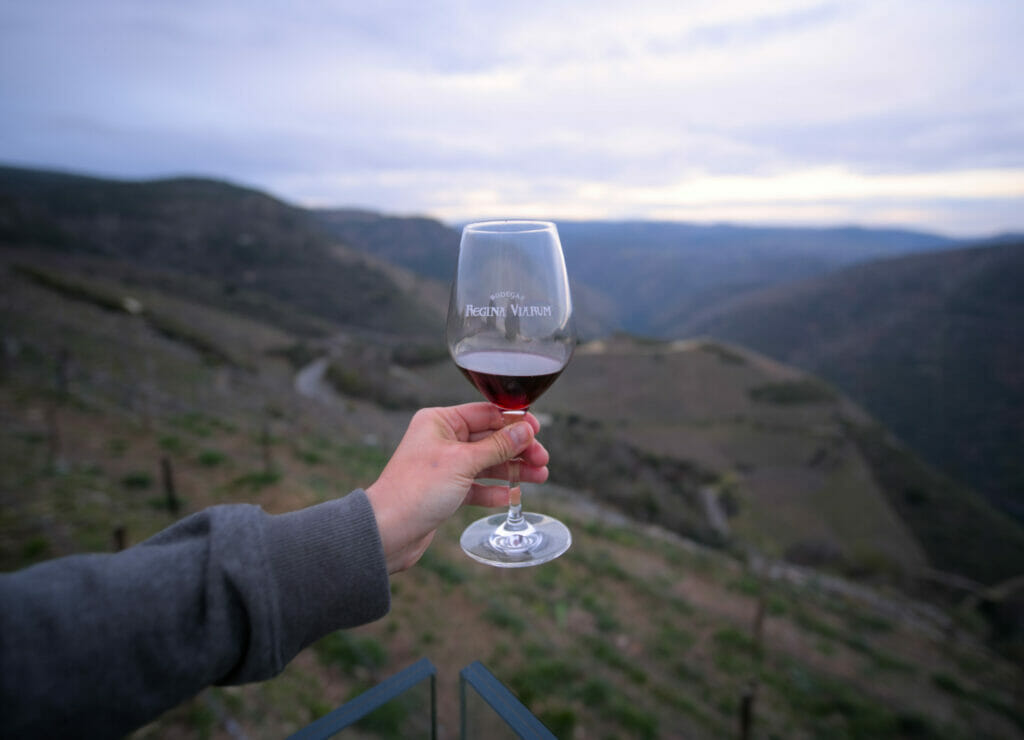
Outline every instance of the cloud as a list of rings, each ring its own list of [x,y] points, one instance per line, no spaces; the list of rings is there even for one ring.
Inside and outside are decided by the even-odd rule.
[[[969,212],[1002,214],[1001,206],[980,207],[985,198],[1004,204],[1010,196],[963,194],[961,184],[982,171],[1017,176],[1024,164],[1024,97],[1017,79],[1024,57],[1016,37],[1022,15],[1017,2],[829,2],[790,0],[770,5],[743,1],[638,2],[492,3],[182,2],[171,4],[55,1],[46,3],[9,3],[0,8],[0,159],[128,176],[199,172],[249,182],[293,201],[343,204],[460,217],[481,208],[542,209],[548,215],[693,214],[693,210],[784,218],[810,213],[817,197],[820,217],[858,218],[885,217],[934,215],[946,201],[960,224]],[[698,203],[679,196],[691,192],[716,193]],[[847,183],[837,197],[813,188]],[[799,198],[777,196],[789,187],[806,187]],[[928,182],[927,192],[892,190]]]

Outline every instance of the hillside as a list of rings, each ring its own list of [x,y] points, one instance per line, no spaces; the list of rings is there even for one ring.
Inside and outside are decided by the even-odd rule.
[[[646,222],[563,222],[558,224],[570,272],[577,280],[609,296],[619,309],[617,328],[639,334],[667,338],[678,337],[677,324],[702,307],[749,290],[824,274],[836,268],[881,256],[948,248],[952,241],[928,233],[854,228],[781,228]]]
[[[152,330],[190,345],[208,359],[248,371],[261,365],[260,353],[225,351],[227,321],[201,321],[181,301],[273,326],[282,334],[273,350],[297,363],[328,351],[348,359],[327,369],[327,378],[343,390],[396,410],[445,398],[437,389],[453,389],[452,397],[471,398],[444,358],[438,371],[423,369],[445,353],[439,339],[446,300],[442,282],[422,273],[443,268],[458,233],[432,220],[388,217],[353,211],[307,212],[238,185],[193,179],[132,183],[0,168],[0,234],[11,270],[42,287],[118,309],[119,294],[144,297],[142,318]],[[957,550],[944,539],[948,522],[972,522],[995,543],[1015,543],[1015,534],[972,503],[968,493],[911,465],[899,465],[883,432],[867,433],[837,394],[778,402],[750,396],[757,388],[806,381],[734,347],[634,343],[622,339],[588,343],[545,403],[553,403],[566,438],[574,439],[563,457],[573,476],[625,481],[615,503],[647,519],[671,520],[678,532],[717,543],[723,532],[708,530],[703,510],[721,496],[734,515],[729,530],[779,555],[791,554],[853,570],[869,560],[876,569],[912,571],[926,564],[988,582],[1023,571],[1014,545],[997,557],[986,557],[971,544]],[[674,259],[694,250],[728,262],[743,237],[751,263],[737,262],[736,274],[758,262],[770,248],[784,268],[762,270],[769,280],[793,271],[795,255],[814,271],[861,253],[931,249],[942,241],[921,234],[844,229],[804,231],[673,225],[669,224],[566,224],[566,250],[599,265],[619,237],[629,242],[616,254],[640,256],[634,269],[646,270],[652,254]],[[848,269],[841,286],[825,283],[823,304],[780,316],[776,331],[759,328],[745,340],[755,348],[776,339],[811,338],[810,347],[833,348],[824,338],[846,336],[865,324],[884,327],[933,300],[928,272],[915,267],[927,256],[898,261],[911,267],[873,280],[871,267]],[[943,334],[947,351],[978,346],[965,356],[986,358],[983,368],[964,367],[963,372],[993,372],[1012,379],[1013,342],[984,332],[1014,297],[1009,283],[986,285],[1011,272],[1001,263],[973,271],[954,264],[940,270],[946,290],[975,321],[961,335]],[[828,376],[840,387],[901,388],[900,377],[883,362],[863,360],[865,377],[848,377],[854,365],[839,359],[848,375]],[[937,438],[942,432],[935,407],[906,401],[914,395],[897,391],[885,407],[935,421],[925,427]],[[582,289],[576,295],[582,324],[595,304],[614,312],[614,299]],[[934,256],[948,260],[1014,252],[1003,245],[989,252],[955,251]],[[906,307],[891,286],[914,284],[904,274],[920,277]],[[840,502],[870,500],[858,519],[846,516]],[[971,398],[979,384],[963,383],[947,392],[957,399]],[[585,475],[599,461],[619,460],[621,470]],[[988,383],[992,403],[1020,391]],[[820,332],[795,330],[808,315],[823,326]],[[171,317],[159,304],[172,298],[185,320]],[[630,468],[644,469],[643,491],[635,492]],[[956,292],[968,275],[976,275],[977,289]],[[812,511],[807,527],[792,527],[792,518]],[[686,506],[671,505],[675,489],[685,490]],[[973,449],[985,451],[986,438],[977,434]],[[844,309],[834,295],[861,302]],[[901,486],[918,492],[911,507]],[[886,315],[888,324],[872,319],[871,309]],[[848,531],[856,520],[868,536]],[[988,418],[1020,420],[988,410]],[[914,382],[915,391],[931,391],[925,382]],[[970,409],[962,408],[956,422],[962,425]],[[582,448],[593,460],[570,453]]]
[[[639,471],[653,493],[645,508],[707,480],[716,460],[698,449],[728,437],[733,411],[750,412],[749,433],[770,419],[827,418],[815,409],[757,409],[743,384],[794,374],[741,352],[715,347],[642,347],[625,341],[581,349],[577,375],[566,375],[547,409],[557,414],[543,434],[564,465],[553,470],[556,485],[527,492],[527,501],[570,522],[575,546],[561,561],[525,573],[495,574],[467,561],[457,547],[458,531],[476,512],[466,512],[441,531],[421,566],[394,579],[394,612],[376,624],[326,638],[302,654],[278,679],[246,687],[213,689],[137,733],[139,739],[177,734],[228,737],[220,724],[228,717],[253,738],[281,737],[424,654],[438,664],[442,737],[452,737],[457,709],[457,669],[480,658],[558,733],[607,731],[625,737],[721,737],[734,727],[741,697],[753,676],[760,682],[755,727],[766,733],[810,736],[828,729],[852,736],[898,737],[910,726],[923,735],[966,736],[978,726],[994,737],[1020,737],[1008,692],[1020,669],[987,648],[977,621],[950,621],[942,612],[893,594],[870,595],[812,572],[754,569],[724,549],[698,547],[661,527],[639,524],[591,500],[605,474],[624,485]],[[290,366],[266,352],[295,341],[281,329],[151,289],[54,270],[49,283],[4,261],[0,281],[3,292],[0,457],[0,559],[6,569],[47,557],[135,543],[183,514],[214,503],[248,501],[278,512],[322,500],[372,480],[411,410],[386,411],[356,396],[316,403],[294,394]],[[681,416],[689,429],[706,432],[686,454],[663,432],[672,415],[641,399],[643,384],[624,400],[637,405],[636,437],[627,445],[615,430],[628,406],[594,405],[593,387],[630,353],[634,379],[663,363],[674,373],[694,362],[694,374],[735,370],[733,382]],[[753,484],[741,483],[738,514],[729,520],[739,534],[758,527]],[[416,713],[398,704],[372,734],[400,737]],[[163,459],[173,467],[178,510],[171,512],[161,478]],[[119,309],[117,295],[133,295],[147,308],[141,315]],[[618,461],[641,467],[617,472],[600,457],[610,448]],[[790,465],[766,451],[752,465]],[[161,328],[173,324],[190,326],[191,334],[173,336]],[[699,522],[698,509],[679,507],[686,515],[675,524]],[[609,502],[651,520],[628,499]],[[952,629],[959,638],[939,649],[941,631]],[[417,373],[452,372],[447,363]],[[585,414],[577,418],[558,410],[560,404]],[[445,391],[470,388],[461,378]],[[759,447],[757,436],[735,450]],[[909,547],[903,536],[891,548]]]
[[[337,209],[323,209],[314,212],[317,219],[341,242],[394,264],[402,266],[422,276],[448,283],[454,272],[460,237],[459,231],[433,219],[422,217],[398,217],[364,211]]]
[[[437,664],[441,738],[457,736],[459,668],[480,659],[560,736],[719,738],[733,734],[743,699],[756,684],[755,733],[769,737],[1024,737],[1012,687],[1023,679],[1010,642],[994,650],[980,614],[913,601],[886,586],[876,589],[820,571],[742,555],[728,543],[765,526],[764,540],[779,534],[754,499],[758,471],[808,467],[804,456],[841,431],[828,416],[847,407],[816,384],[788,383],[801,375],[744,351],[713,344],[657,345],[621,339],[584,348],[538,411],[553,415],[542,436],[560,460],[552,484],[525,492],[530,506],[559,515],[573,529],[575,546],[562,558],[536,570],[496,572],[468,561],[458,548],[458,532],[478,512],[466,510],[441,530],[420,565],[392,580],[393,613],[372,625],[328,636],[303,653],[277,678],[250,686],[211,689],[134,734],[135,739],[176,736],[282,738],[421,656]],[[316,402],[296,392],[292,367],[277,350],[296,347],[299,338],[271,324],[161,290],[64,269],[24,270],[25,250],[6,250],[1,261],[0,468],[0,559],[4,570],[72,552],[105,551],[135,543],[191,511],[217,503],[253,502],[275,513],[314,503],[373,481],[412,411],[338,393]],[[448,363],[402,369],[362,336],[337,346],[334,361],[341,369],[391,377],[417,395],[473,394]],[[737,473],[733,534],[717,542],[707,529],[693,531],[716,546],[701,546],[660,525],[676,500],[685,501],[693,485],[713,484],[725,507],[730,484],[718,472],[744,460]],[[409,737],[421,711],[398,701],[363,731],[373,737]],[[858,470],[857,453],[846,443],[813,463],[847,478]],[[873,542],[871,533],[852,531],[822,508],[821,519],[838,542]],[[665,372],[703,385],[705,375],[723,377],[701,394],[684,382],[681,393],[665,393]],[[890,518],[891,558],[917,556]],[[869,488],[862,500],[877,525],[885,501]],[[635,507],[625,486],[645,482],[652,495]],[[607,474],[625,499],[597,502]],[[688,503],[672,526],[701,521]],[[612,380],[623,392],[618,407],[612,394],[594,392]],[[173,470],[174,496],[168,494],[164,468]],[[808,515],[793,519],[793,528],[807,527]],[[677,416],[687,433],[669,431]],[[814,507],[813,496],[791,510]]]
[[[460,238],[459,230],[432,219],[420,217],[399,217],[347,209],[321,209],[313,212],[314,217],[332,235],[350,248],[384,262],[403,268],[426,282],[440,286],[447,301],[447,289],[454,273]],[[575,274],[570,274],[577,319],[577,331],[585,338],[599,338],[620,328],[621,307],[604,291],[578,279]]]
[[[986,494],[999,508],[1024,518],[1024,472],[1019,451],[1024,447],[1024,381],[1019,370],[1024,349],[1024,241],[880,261],[853,267],[823,278],[762,291],[696,314],[681,331],[691,335],[710,335],[737,342],[820,375],[840,387],[933,464]]]
[[[880,257],[951,248],[957,242],[937,235],[911,231],[852,228],[784,228],[654,222],[559,221],[558,227],[577,303],[581,335],[594,339],[621,330],[648,336],[675,337],[681,324],[703,307],[755,289],[824,274],[840,267]],[[453,274],[459,239],[459,230],[423,217],[400,217],[343,209],[323,210],[313,212],[326,229],[349,246],[401,266],[421,276],[447,283]]]
[[[253,190],[217,181],[187,178],[147,182],[131,182],[0,167],[0,243],[36,256],[43,254],[91,260],[91,271],[174,291],[222,308],[227,307],[308,335],[330,331],[325,322],[414,335],[435,330],[435,317],[397,288],[389,277],[356,255],[341,257],[331,249],[338,241],[327,235],[307,212]]]
[[[557,383],[537,403],[536,410],[551,417],[546,436],[554,457],[551,474],[558,482],[578,488],[641,521],[656,522],[686,536],[709,544],[756,548],[775,557],[908,586],[922,570],[937,569],[993,584],[1024,572],[1024,528],[998,513],[976,494],[926,466],[839,391],[799,371],[742,348],[706,341],[680,342],[639,341],[623,335],[582,345]],[[435,404],[475,399],[473,391],[448,363],[419,370],[419,387],[433,389],[423,400]],[[709,507],[726,513],[724,525],[710,526]]]

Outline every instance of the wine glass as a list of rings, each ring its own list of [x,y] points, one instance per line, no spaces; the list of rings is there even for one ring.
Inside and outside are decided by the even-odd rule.
[[[506,425],[522,419],[530,406],[557,378],[571,359],[576,341],[569,284],[559,237],[554,223],[538,221],[493,221],[469,224],[463,229],[455,278],[452,287],[446,330],[448,347],[453,360],[468,380],[490,401],[500,408]],[[498,567],[523,567],[541,564],[562,555],[571,545],[571,533],[564,524],[546,515],[522,512],[518,460],[508,463],[509,513],[492,515],[470,524],[459,540],[465,552],[477,561]]]

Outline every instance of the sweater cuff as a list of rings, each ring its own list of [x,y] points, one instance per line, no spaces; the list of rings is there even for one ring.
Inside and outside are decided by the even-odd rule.
[[[321,637],[337,629],[357,626],[383,617],[390,609],[389,579],[381,540],[373,510],[364,491],[357,489],[345,497],[290,513],[268,517],[265,537],[271,573],[277,587],[280,619],[279,643],[285,660]]]

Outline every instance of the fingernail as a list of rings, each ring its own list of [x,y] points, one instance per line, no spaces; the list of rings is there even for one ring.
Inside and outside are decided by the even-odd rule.
[[[528,424],[522,422],[518,422],[509,427],[509,434],[514,444],[518,446],[524,444],[529,437]]]

